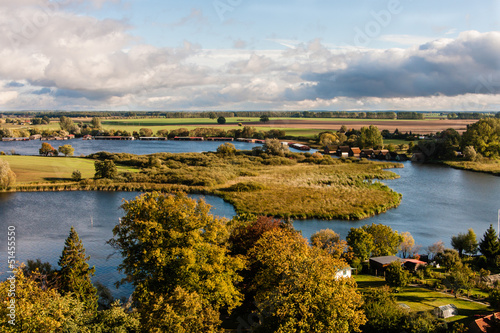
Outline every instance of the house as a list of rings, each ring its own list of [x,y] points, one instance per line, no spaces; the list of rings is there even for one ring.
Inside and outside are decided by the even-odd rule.
[[[326,145],[324,148],[324,154],[328,154],[332,155],[337,153],[338,147],[338,145]]]
[[[340,269],[338,270],[335,277],[336,279],[345,278],[350,278],[352,275],[352,268],[350,267],[346,267],[342,269]]]
[[[41,134],[35,134],[33,135],[32,135],[28,138],[31,140],[41,140],[42,136]]]
[[[373,257],[369,259],[369,262],[371,270],[374,271],[375,275],[383,275],[385,271],[385,268],[394,262],[400,262],[402,265],[404,261],[402,259],[395,256],[383,256],[379,257]]]
[[[75,135],[73,134],[69,134],[64,138],[69,139],[74,139],[75,137]]]
[[[426,266],[427,265],[426,262],[420,260],[414,259],[404,259],[404,264],[402,265],[406,266],[404,267],[411,271],[417,271],[418,268],[422,266]]]
[[[387,155],[389,154],[389,150],[383,149],[381,150],[380,150],[376,157],[377,159],[382,160],[387,160]]]
[[[497,312],[490,315],[474,320],[469,326],[470,332],[475,333],[493,333],[500,332],[500,312]]]
[[[456,315],[458,315],[458,310],[454,304],[448,304],[442,306],[436,307],[433,311],[434,315],[438,317],[439,318],[444,318],[444,319],[452,317]]]
[[[372,158],[373,150],[374,149],[362,149],[360,154],[360,158]]]
[[[339,146],[337,150],[337,155],[340,157],[348,157],[349,155],[350,147],[348,146]]]
[[[351,157],[358,157],[358,158],[360,157],[361,149],[358,147],[351,147],[348,154],[350,158]]]
[[[91,140],[94,138],[92,136],[87,134],[88,135],[84,135],[82,139],[85,140]]]

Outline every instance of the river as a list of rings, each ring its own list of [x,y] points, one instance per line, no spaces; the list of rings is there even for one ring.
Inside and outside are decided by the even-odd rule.
[[[466,232],[468,228],[473,228],[479,240],[491,223],[496,227],[498,209],[500,209],[500,177],[484,174],[458,170],[443,166],[425,165],[406,162],[404,168],[390,170],[402,176],[398,179],[383,181],[393,189],[403,195],[401,206],[386,213],[362,221],[316,220],[295,221],[293,225],[307,237],[318,230],[329,228],[337,232],[344,238],[351,227],[358,227],[365,224],[378,223],[388,225],[400,232],[410,231],[417,244],[422,246],[421,253],[425,253],[425,247],[441,240],[449,247],[451,236]],[[5,258],[0,266],[1,273],[7,271],[6,262],[7,256],[6,238],[8,226],[15,226],[17,234],[16,243],[16,259],[22,261],[39,258],[56,266],[71,226],[77,230],[91,259],[89,264],[97,266],[95,278],[111,288],[115,297],[128,296],[132,290],[130,286],[122,287],[118,290],[114,289],[113,283],[121,278],[115,267],[122,261],[118,253],[113,255],[113,249],[105,242],[112,237],[112,229],[124,212],[120,208],[123,199],[130,200],[140,193],[134,192],[76,192],[10,193],[0,193],[0,237],[5,237],[0,242],[0,258]],[[217,197],[206,197],[206,201],[213,206],[212,214],[231,218],[235,213],[233,207]],[[180,150],[187,150],[187,146],[192,144],[203,150],[208,147],[201,147],[199,142],[175,142]],[[213,150],[221,143],[215,143]],[[147,146],[153,142],[146,142]]]

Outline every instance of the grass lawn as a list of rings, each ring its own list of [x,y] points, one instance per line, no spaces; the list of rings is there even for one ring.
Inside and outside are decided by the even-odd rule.
[[[95,171],[93,160],[73,157],[54,157],[5,155],[7,156],[0,156],[0,158],[7,161],[17,177],[17,183],[45,182],[52,181],[71,180],[71,175],[74,170],[79,170],[82,174],[82,178],[93,178]],[[130,171],[135,172],[139,170],[133,168],[118,166],[118,172]]]
[[[403,303],[409,306],[412,311],[428,311],[432,310],[436,307],[449,304],[454,304],[458,309],[459,313],[460,314],[446,320],[451,322],[465,320],[466,318],[470,318],[477,314],[487,314],[491,309],[485,305],[478,303],[457,298],[443,293],[430,290],[425,288],[415,287],[405,287],[400,292],[395,294],[398,303]],[[358,285],[359,290],[362,291],[367,288],[374,287],[382,287],[386,282],[381,278],[369,275],[358,275],[354,277]]]

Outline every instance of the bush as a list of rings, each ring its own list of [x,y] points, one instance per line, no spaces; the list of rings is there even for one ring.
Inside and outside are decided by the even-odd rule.
[[[76,171],[73,171],[71,178],[74,181],[80,181],[82,179],[82,175],[80,171],[78,170],[74,170]]]
[[[256,182],[250,182],[244,183],[240,182],[229,187],[228,190],[234,192],[250,192],[262,190],[266,189],[266,186],[260,183]]]

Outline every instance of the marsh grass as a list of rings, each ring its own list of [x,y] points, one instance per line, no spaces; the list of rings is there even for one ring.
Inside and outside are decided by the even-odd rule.
[[[486,160],[481,162],[463,161],[447,161],[443,163],[454,168],[478,172],[489,173],[500,177],[500,160]]]

